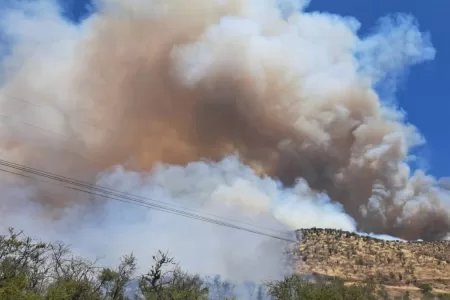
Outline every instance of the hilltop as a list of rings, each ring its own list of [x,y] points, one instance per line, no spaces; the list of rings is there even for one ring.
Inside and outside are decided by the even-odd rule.
[[[420,242],[388,241],[344,231],[329,229],[321,229],[313,228],[296,231],[300,241],[293,252],[295,260],[296,271],[301,274],[314,274],[339,278],[351,283],[371,281],[385,285],[393,293],[409,290],[413,293],[421,292],[418,286],[430,285],[435,293],[450,293],[450,241]]]

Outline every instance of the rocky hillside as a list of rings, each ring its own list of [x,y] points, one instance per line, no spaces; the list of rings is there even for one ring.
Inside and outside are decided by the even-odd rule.
[[[305,274],[315,274],[338,277],[350,282],[368,281],[372,280],[387,286],[388,288],[400,290],[410,289],[411,291],[420,290],[416,287],[429,284],[436,293],[450,293],[450,241],[434,242],[413,242],[387,241],[358,235],[354,233],[328,229],[314,229],[300,229],[297,233],[301,241],[294,251],[297,272]]]

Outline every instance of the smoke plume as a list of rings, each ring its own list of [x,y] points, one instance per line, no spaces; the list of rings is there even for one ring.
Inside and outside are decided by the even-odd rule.
[[[356,19],[323,13],[304,13],[305,1],[245,0],[151,0],[99,0],[97,11],[77,26],[61,17],[58,6],[50,0],[15,4],[4,12],[0,22],[6,42],[0,52],[3,56],[0,98],[2,158],[69,177],[113,187],[120,190],[279,230],[316,226],[392,235],[407,239],[443,239],[450,231],[450,195],[441,181],[409,167],[412,149],[425,142],[414,126],[405,122],[404,114],[388,99],[380,99],[373,87],[383,84],[395,91],[395,77],[407,67],[434,58],[435,52],[428,35],[420,32],[414,18],[403,15],[383,18],[372,35],[362,38],[357,35],[360,24]],[[85,196],[61,188],[5,176],[2,180],[1,223],[27,225],[35,233],[42,229],[70,240],[83,239],[81,250],[96,254],[106,248],[119,256],[132,244],[144,257],[150,249],[167,246],[191,268],[204,273],[217,271],[234,278],[273,275],[281,257],[280,248],[265,245],[266,239],[205,224]],[[242,271],[243,260],[252,274]],[[268,262],[262,267],[255,255]],[[198,263],[199,250],[204,264]],[[190,246],[195,235],[197,244]],[[104,239],[109,233],[114,239]]]

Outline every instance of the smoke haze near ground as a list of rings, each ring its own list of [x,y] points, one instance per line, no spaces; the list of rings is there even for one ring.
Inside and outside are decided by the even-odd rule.
[[[317,226],[392,235],[407,239],[443,239],[450,231],[450,196],[443,182],[409,167],[411,149],[424,142],[414,126],[404,122],[404,114],[389,101],[380,100],[373,87],[381,82],[395,90],[395,75],[410,66],[433,58],[435,54],[428,35],[420,32],[414,19],[404,15],[382,19],[375,33],[362,39],[357,36],[359,25],[356,19],[321,13],[306,13],[296,10],[307,3],[295,2],[277,1],[261,0],[186,1],[176,0],[101,0],[95,13],[78,26],[61,18],[57,6],[50,1],[24,2],[2,13],[1,23],[7,43],[0,51],[3,55],[1,77],[0,112],[2,116],[0,141],[3,159],[129,192],[280,230]],[[189,268],[203,273],[218,272],[234,278],[256,280],[255,268],[261,268],[258,277],[280,274],[281,246],[264,246],[268,239],[210,225],[113,203],[50,186],[8,177],[2,177],[1,223],[27,229],[38,235],[41,231],[71,241],[83,238],[79,251],[98,253],[108,249],[112,256],[133,250],[144,256],[153,248],[168,248]],[[250,262],[254,254],[267,261],[263,268],[258,261]],[[245,273],[240,266],[244,260],[252,274]],[[198,255],[204,258],[202,265],[195,259]],[[237,255],[235,245],[241,250]]]

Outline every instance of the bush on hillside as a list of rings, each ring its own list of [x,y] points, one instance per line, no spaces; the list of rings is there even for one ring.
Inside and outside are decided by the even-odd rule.
[[[62,299],[81,300],[123,300],[135,298],[149,300],[157,299],[162,300],[196,300],[206,299],[208,289],[204,287],[203,281],[197,276],[192,276],[182,271],[168,254],[160,252],[154,257],[154,263],[149,272],[137,279],[134,274],[136,267],[136,258],[132,255],[124,256],[116,269],[98,267],[96,263],[74,256],[67,247],[60,243],[52,244],[35,241],[10,228],[8,236],[0,236],[0,300],[58,300]],[[130,291],[130,284],[138,279],[138,288]]]
[[[304,279],[298,275],[292,275],[294,276],[287,277],[282,281],[277,281],[268,283],[269,294],[276,299],[283,300],[299,299],[306,300],[373,300],[387,297],[386,291],[380,287],[370,283],[364,284],[345,285],[344,281],[337,279],[328,279],[317,277],[315,282]]]
[[[153,264],[146,274],[136,277],[136,258],[132,255],[123,256],[117,268],[101,268],[97,263],[74,256],[68,247],[60,243],[45,243],[34,240],[10,228],[8,236],[0,236],[0,300],[129,300],[133,299],[146,300],[203,300],[209,299],[220,300],[233,299],[235,286],[217,277],[203,279],[198,276],[185,273],[168,253],[159,251],[153,258]],[[283,280],[265,283],[265,286],[252,283],[246,284],[252,299],[263,300],[269,299],[280,300],[358,300],[389,299],[386,290],[381,287],[371,283],[348,285],[337,279],[316,276],[314,282],[293,274]],[[433,296],[428,286],[422,286],[424,299],[450,299],[448,295]],[[411,299],[406,293],[404,296],[395,298],[404,300]]]

